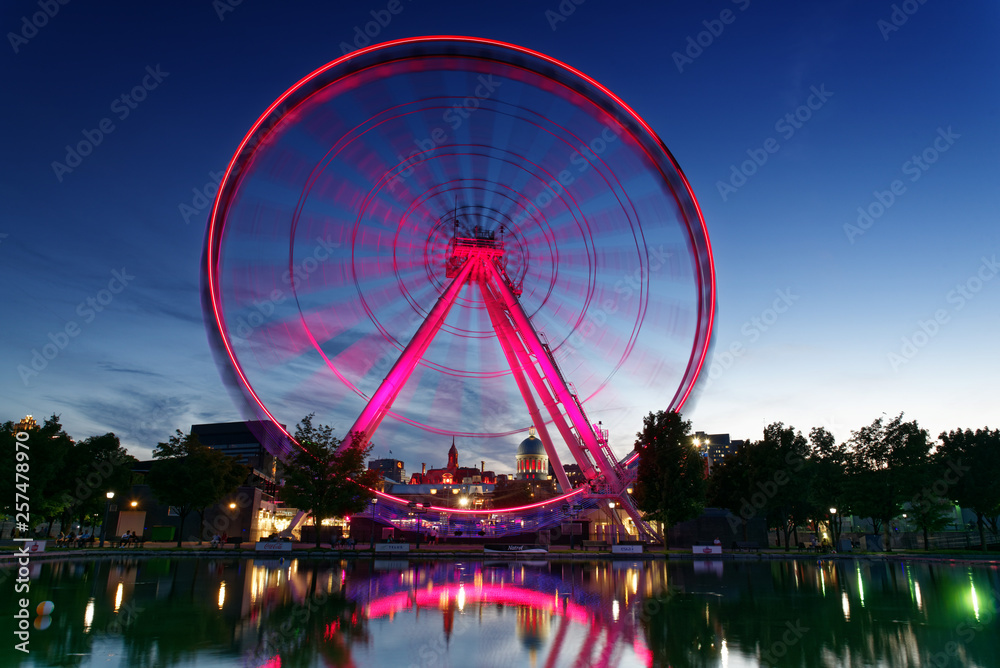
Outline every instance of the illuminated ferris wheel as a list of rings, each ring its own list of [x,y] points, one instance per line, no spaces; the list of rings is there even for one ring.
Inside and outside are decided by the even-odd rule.
[[[430,511],[473,523],[504,514],[548,525],[599,499],[618,499],[639,528],[644,526],[627,493],[634,476],[634,455],[616,455],[604,425],[633,431],[649,410],[680,409],[691,392],[708,350],[714,307],[714,271],[705,224],[690,187],[665,145],[639,116],[613,93],[583,73],[538,52],[490,40],[451,36],[414,38],[370,46],[325,65],[298,82],[273,103],[249,130],[224,175],[209,222],[204,267],[208,321],[227,374],[257,418],[270,426],[272,451],[281,456],[296,443],[280,425],[303,415],[302,405],[356,416],[351,430],[369,441],[384,423],[426,433],[499,440],[536,426],[563,493],[560,497],[517,509],[465,510],[432,507]],[[406,515],[405,501],[383,493],[379,511],[387,521]],[[561,464],[577,463],[587,483],[573,489]]]

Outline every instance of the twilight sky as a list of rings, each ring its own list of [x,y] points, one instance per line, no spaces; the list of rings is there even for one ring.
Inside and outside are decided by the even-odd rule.
[[[824,425],[841,440],[882,414],[904,413],[931,431],[997,425],[995,344],[1000,316],[998,196],[1000,145],[1000,5],[984,1],[765,3],[761,0],[690,2],[400,2],[160,2],[95,5],[6,2],[0,14],[7,137],[3,147],[0,264],[4,325],[0,331],[0,420],[57,413],[76,438],[112,431],[140,458],[174,431],[195,423],[241,419],[210,353],[201,310],[198,278],[209,203],[198,191],[210,190],[250,126],[274,99],[306,74],[341,55],[374,17],[392,16],[373,41],[433,34],[469,35],[507,41],[546,53],[596,78],[632,106],[664,140],[690,181],[708,224],[717,270],[717,313],[712,360],[685,412],[696,430],[757,439],[764,425],[777,420],[804,430]],[[444,465],[441,437],[417,436],[390,448],[414,471],[421,461]],[[463,455],[508,471],[512,466],[513,448],[469,444]],[[612,435],[616,450],[624,453],[640,423]],[[346,430],[353,418],[319,411],[320,419]],[[67,146],[95,144],[87,156],[67,156]]]

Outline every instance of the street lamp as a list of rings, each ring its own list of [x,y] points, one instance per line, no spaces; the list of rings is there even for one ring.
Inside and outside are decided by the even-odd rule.
[[[839,546],[840,532],[839,519],[837,516],[837,508],[832,506],[829,508],[830,516],[830,527],[833,534],[834,550],[838,550]]]
[[[112,491],[108,491],[106,494],[106,506],[104,516],[102,523],[102,530],[100,543],[99,547],[103,548],[106,532],[107,519],[111,501],[116,493]]]
[[[138,501],[134,500],[133,499],[130,503],[130,505],[132,508],[136,508],[138,504]]]
[[[609,512],[609,539],[612,538],[611,543],[617,543],[617,527],[615,523],[614,516],[614,510],[616,506],[616,502],[612,500],[608,502]],[[612,533],[614,534],[613,538],[612,537]]]
[[[375,522],[374,516],[375,510],[375,505],[377,502],[377,498],[373,497],[370,501],[371,522],[370,533],[370,548],[374,553],[374,544]]]

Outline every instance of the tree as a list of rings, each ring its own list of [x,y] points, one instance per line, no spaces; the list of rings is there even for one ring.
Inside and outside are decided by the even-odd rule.
[[[789,549],[789,541],[792,534],[797,531],[797,526],[805,522],[815,509],[810,503],[807,493],[810,488],[810,471],[806,467],[809,448],[806,439],[791,426],[787,427],[778,421],[765,428],[763,440],[754,445],[755,462],[754,467],[757,484],[766,499],[764,506],[769,525],[780,528],[784,536],[785,549]]]
[[[309,414],[296,427],[295,438],[301,447],[283,461],[284,482],[281,494],[286,504],[309,512],[313,515],[316,527],[316,547],[320,547],[320,525],[323,518],[359,514],[367,508],[372,495],[371,490],[381,479],[380,471],[366,469],[365,460],[372,447],[361,434],[355,434],[350,447],[339,452],[341,440],[334,436],[331,427],[326,425],[313,426],[313,414]]]
[[[944,529],[951,522],[952,504],[948,501],[931,493],[921,495],[917,494],[909,503],[909,515],[915,525],[922,530],[925,550],[929,550],[929,532]]]
[[[0,506],[8,514],[16,516],[15,502],[24,504],[24,497],[31,499],[27,506],[30,510],[29,525],[34,525],[58,516],[66,506],[63,491],[66,480],[65,462],[74,442],[63,429],[58,416],[54,414],[40,426],[28,431],[26,440],[18,440],[14,422],[7,422],[0,431],[0,468],[9,474],[0,477]],[[24,471],[18,471],[19,465]],[[17,493],[24,495],[17,497]]]
[[[202,519],[205,509],[220,500],[246,479],[249,470],[233,458],[219,451],[201,444],[197,436],[178,431],[165,443],[159,443],[153,453],[155,461],[146,476],[146,480],[158,501],[176,508],[180,519],[180,525],[177,537],[177,547],[181,546],[185,521],[191,512],[197,512]],[[203,520],[199,525],[198,538],[202,537]]]
[[[747,528],[748,521],[763,514],[764,506],[756,504],[762,499],[755,485],[752,465],[753,459],[753,446],[747,443],[722,462],[714,465],[708,480],[707,501],[713,507],[729,509],[733,516],[729,518],[733,531],[737,528],[737,520],[742,526],[743,540],[748,541]]]
[[[958,504],[975,512],[983,551],[987,549],[985,526],[989,518],[1000,516],[1000,486],[996,482],[1000,476],[1000,430],[985,429],[944,432],[938,437],[943,441],[937,452],[946,468],[941,479],[951,491],[951,496]]]
[[[65,476],[61,487],[65,507],[62,513],[62,523],[65,528],[74,518],[83,523],[87,516],[94,518],[100,517],[105,509],[106,493],[110,491],[122,492],[132,487],[132,470],[137,460],[128,453],[114,433],[108,433],[101,436],[90,437],[76,444],[71,448],[65,461]]]
[[[871,518],[874,534],[884,527],[888,536],[892,520],[902,512],[903,503],[919,492],[922,478],[932,445],[925,430],[920,428],[916,421],[903,422],[901,413],[886,424],[881,418],[855,432],[849,440],[850,451],[849,464],[852,475],[852,497],[855,502],[854,510],[858,516]],[[887,539],[886,548],[891,551],[891,545]]]
[[[661,522],[664,527],[663,538],[665,550],[667,546],[667,529],[678,523],[698,516],[704,507],[707,489],[705,470],[705,461],[691,441],[690,422],[682,420],[680,413],[660,411],[645,416],[643,431],[637,434],[636,447],[640,454],[634,497],[638,508],[645,513],[647,519]]]
[[[816,514],[824,514],[835,508],[837,512],[831,512],[829,521],[835,550],[839,544],[843,514],[851,514],[849,483],[846,467],[848,456],[846,444],[837,444],[832,434],[824,428],[818,427],[811,430],[809,440],[811,450],[808,461],[811,471],[811,483],[808,496]]]

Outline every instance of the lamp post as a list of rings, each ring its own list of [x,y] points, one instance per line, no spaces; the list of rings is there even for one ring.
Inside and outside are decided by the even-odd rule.
[[[837,516],[837,507],[829,507],[830,517],[830,523],[833,536],[834,545],[833,549],[835,550],[839,549],[839,535],[840,531],[839,520]]]
[[[608,502],[610,523],[609,526],[609,538],[611,538],[611,544],[617,544],[617,526],[615,522],[614,511],[615,513],[616,502],[612,500]]]
[[[375,523],[374,515],[375,511],[375,505],[377,502],[377,498],[373,497],[370,501],[371,526],[370,531],[370,548],[374,554],[374,545]]]
[[[116,493],[112,491],[108,491],[106,494],[106,506],[102,526],[101,538],[99,547],[103,548],[106,534],[106,529],[108,513],[109,513],[110,503]]]

